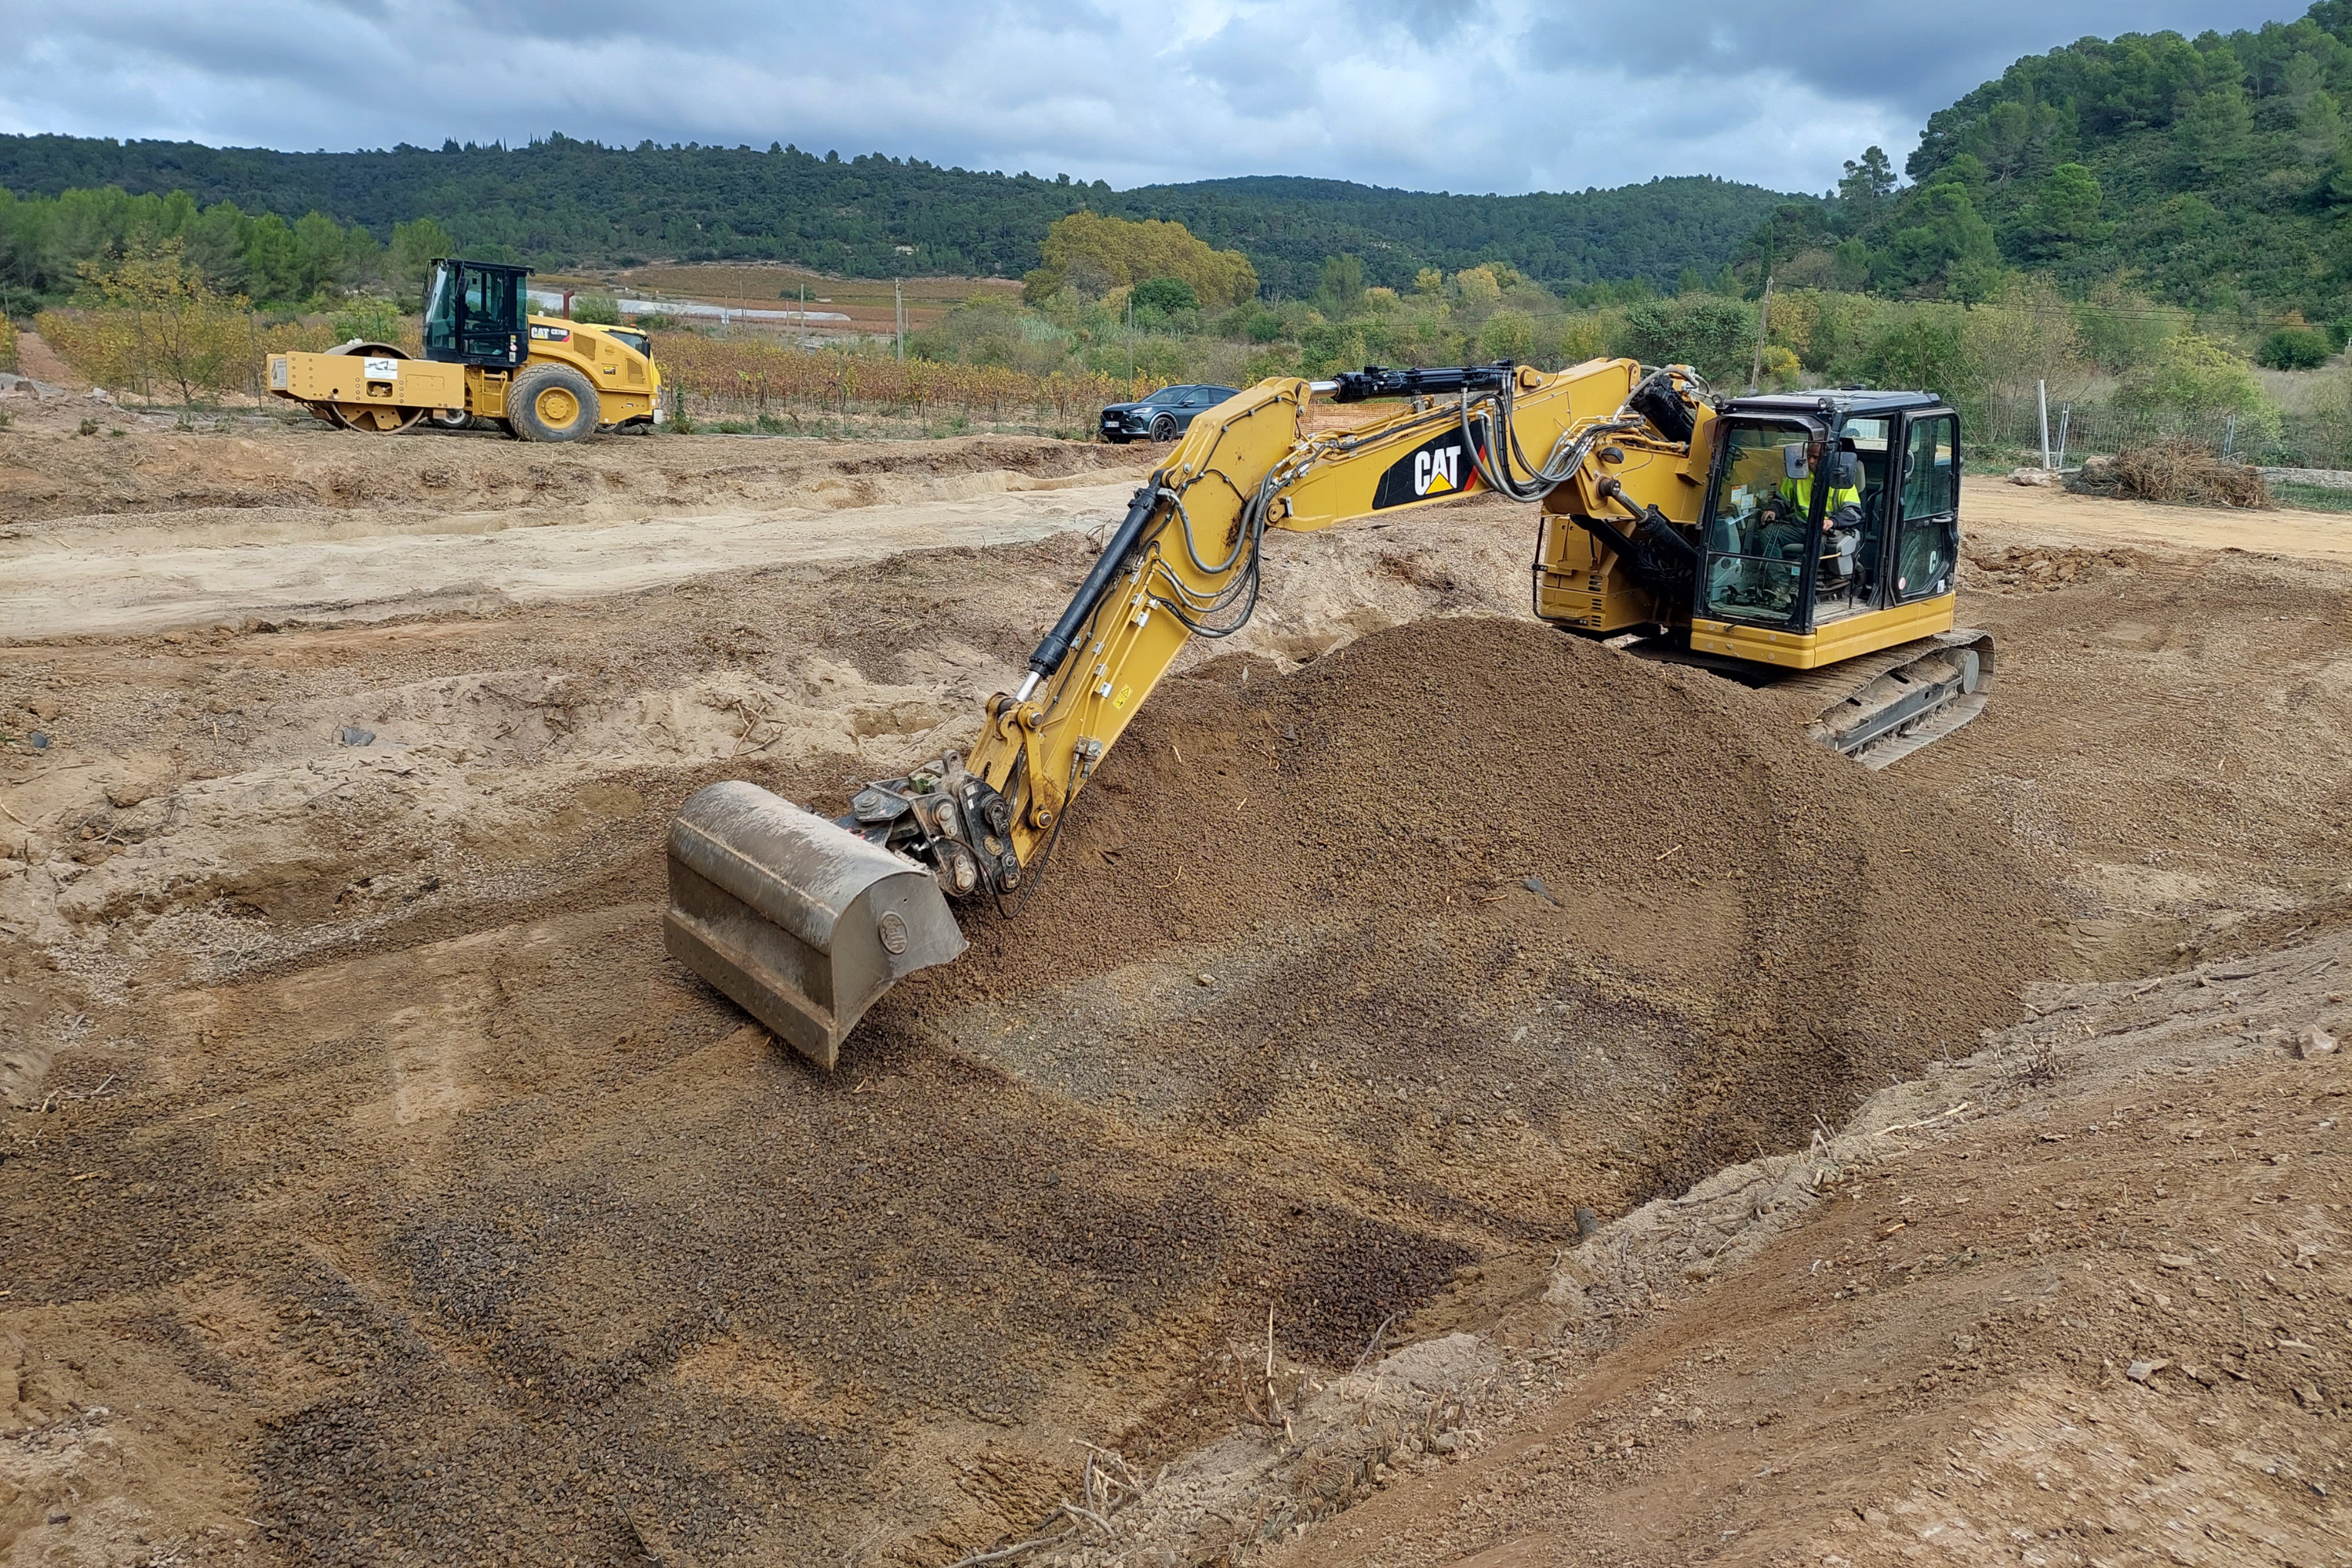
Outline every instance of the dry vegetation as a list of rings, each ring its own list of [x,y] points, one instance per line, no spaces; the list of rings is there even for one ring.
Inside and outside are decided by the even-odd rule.
[[[2273,504],[2261,470],[2250,465],[2219,458],[2201,442],[2176,437],[2127,447],[2111,459],[2093,459],[2074,480],[2074,488],[2084,492],[2159,502],[2252,509],[2266,508]]]
[[[668,383],[678,389],[687,416],[786,422],[809,415],[885,414],[922,421],[952,414],[996,423],[1024,416],[1059,427],[1086,427],[1100,405],[1129,395],[1123,384],[1108,376],[1079,371],[1034,374],[1003,365],[943,363],[931,361],[793,348],[770,340],[743,336],[721,338],[679,333],[665,335],[655,351]]]

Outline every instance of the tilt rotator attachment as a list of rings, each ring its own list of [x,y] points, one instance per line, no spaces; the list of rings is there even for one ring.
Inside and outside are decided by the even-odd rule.
[[[858,1019],[887,989],[913,972],[954,961],[967,947],[947,899],[1005,896],[1024,885],[1024,846],[1041,861],[1069,791],[1037,764],[1039,710],[1028,700],[1062,665],[1151,521],[1161,494],[1156,481],[1145,486],[1059,620],[1032,655],[1019,693],[988,703],[989,737],[1013,763],[993,784],[951,752],[908,776],[869,784],[854,796],[848,815],[829,821],[746,781],[716,783],[690,796],[671,826],[668,843],[669,906],[664,922],[666,950],[819,1066],[830,1069]],[[1013,815],[1025,783],[1030,789],[1022,821]]]

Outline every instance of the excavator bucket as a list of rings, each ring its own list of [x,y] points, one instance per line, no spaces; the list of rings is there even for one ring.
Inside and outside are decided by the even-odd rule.
[[[953,961],[967,946],[932,873],[750,783],[712,784],[689,798],[672,825],[668,847],[669,908],[665,920],[666,949],[823,1068],[835,1067],[841,1044],[864,1013],[889,986],[917,970]]]

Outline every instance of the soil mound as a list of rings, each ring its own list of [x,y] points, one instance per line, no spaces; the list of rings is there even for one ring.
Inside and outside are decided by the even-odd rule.
[[[940,555],[866,569],[854,595],[816,573],[479,624],[461,641],[429,627],[40,652],[62,743],[105,755],[182,741],[198,761],[244,756],[249,818],[299,820],[268,840],[192,784],[178,826],[125,848],[113,831],[42,863],[88,909],[176,865],[216,879],[218,964],[164,971],[56,1024],[46,1115],[12,1118],[0,1201],[13,1237],[5,1329],[28,1343],[17,1381],[42,1432],[135,1408],[105,1439],[179,1468],[137,1494],[168,1521],[266,1521],[276,1553],[300,1562],[373,1562],[388,1540],[431,1562],[840,1561],[882,1540],[904,1561],[947,1563],[1024,1535],[1077,1487],[1071,1436],[1116,1446],[1145,1473],[1245,1419],[1272,1332],[1280,1365],[1344,1370],[1381,1346],[1481,1323],[1496,1292],[1539,1286],[1587,1206],[1608,1217],[1734,1159],[1798,1143],[1893,1072],[2011,1016],[2047,912],[2003,819],[1969,817],[1805,745],[1776,699],[1502,620],[1465,618],[1373,635],[1291,672],[1231,658],[1170,683],[1102,772],[1022,915],[970,917],[972,954],[885,1001],[835,1076],[813,1072],[661,952],[661,820],[716,771],[837,807],[845,777],[927,739],[1032,634],[1008,615],[1075,539],[1014,555]],[[306,755],[291,737],[358,721],[383,741]],[[824,686],[832,661],[875,672],[887,692]],[[152,953],[190,938],[124,904]],[[154,737],[147,690],[172,693],[174,729]],[[37,1506],[106,1521],[58,1492]]]
[[[967,921],[974,949],[961,963],[899,991],[870,1017],[877,1038],[929,1035],[1141,1110],[1307,1147],[1337,1145],[1457,1216],[1556,1235],[1582,1203],[1609,1213],[1842,1120],[1869,1089],[2016,1019],[2020,986],[2048,972],[2058,909],[2007,832],[1811,745],[1771,694],[1634,658],[1520,621],[1464,616],[1380,631],[1286,676],[1252,660],[1223,660],[1163,687],[1080,803],[1032,902],[1016,919]],[[1471,1184],[1444,1167],[1466,1154],[1487,1169]],[[1293,1302],[1311,1321],[1335,1304]]]

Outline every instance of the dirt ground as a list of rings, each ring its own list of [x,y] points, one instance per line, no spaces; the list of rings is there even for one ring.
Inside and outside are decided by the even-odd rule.
[[[1527,517],[1496,502],[1277,542],[1258,621],[1156,699],[1099,777],[1024,915],[972,921],[973,952],[886,999],[834,1077],[814,1074],[660,952],[661,831],[694,787],[737,775],[822,805],[960,741],[1083,572],[1149,454],[1003,437],[856,447],[696,437],[608,438],[569,448],[264,426],[86,437],[62,399],[0,436],[0,1083],[14,1109],[0,1124],[0,1556],[10,1562],[952,1563],[1034,1539],[1027,1561],[1694,1562],[2337,1561],[2347,1548],[2333,1494],[2347,1306],[2332,1138],[2342,1056],[2289,1049],[2336,1015],[2323,977],[2352,927],[2341,766],[2352,694],[2335,520],[2231,517],[1972,488],[1964,614],[2000,637],[2000,687],[1976,725],[1877,775],[1810,750],[1773,694],[1635,662],[1525,619]]]

